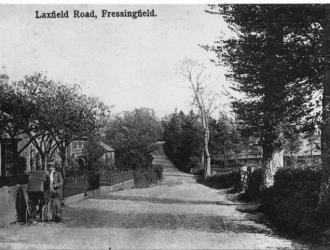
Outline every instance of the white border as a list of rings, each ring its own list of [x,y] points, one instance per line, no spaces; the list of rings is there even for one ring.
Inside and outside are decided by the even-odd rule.
[[[62,0],[0,0],[0,4],[272,4],[270,3],[277,4],[310,4],[315,3],[326,4],[330,4],[330,0],[320,0],[316,1],[306,0],[274,0],[229,0],[214,1],[210,0],[120,0]]]

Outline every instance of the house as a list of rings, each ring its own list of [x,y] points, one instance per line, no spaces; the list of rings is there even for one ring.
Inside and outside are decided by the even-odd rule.
[[[69,144],[67,151],[67,158],[71,157],[76,158],[83,155],[83,150],[84,146],[88,139],[87,137],[82,137],[80,138],[75,140]]]
[[[115,149],[112,148],[112,147],[101,141],[97,143],[104,148],[105,152],[101,157],[106,163],[110,163],[111,161],[111,163],[115,162]]]
[[[68,160],[70,156],[70,158],[74,158],[76,159],[82,156],[83,154],[84,145],[87,143],[87,137],[83,137],[81,138],[76,140],[71,143],[70,144],[68,147],[67,154]],[[103,148],[105,152],[101,157],[106,163],[110,165],[110,164],[114,163],[115,159],[115,149],[112,148],[112,147],[105,143],[101,141],[99,141],[98,144]]]

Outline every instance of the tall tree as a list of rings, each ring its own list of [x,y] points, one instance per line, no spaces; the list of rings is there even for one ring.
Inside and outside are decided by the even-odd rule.
[[[234,37],[224,39],[214,46],[205,47],[216,52],[221,64],[228,66],[230,70],[228,77],[235,83],[233,89],[245,94],[244,98],[233,101],[233,107],[239,121],[245,128],[247,134],[258,136],[263,150],[263,175],[261,189],[273,185],[273,178],[278,168],[283,167],[283,153],[285,138],[284,133],[288,128],[299,127],[304,122],[303,118],[313,110],[312,99],[312,93],[319,84],[319,74],[320,64],[317,60],[320,45],[315,42],[319,31],[317,25],[319,10],[316,6],[274,5],[222,5],[217,13],[221,14],[231,29],[236,33]]]
[[[200,167],[200,153],[203,147],[203,130],[200,121],[199,116],[192,111],[187,114],[181,111],[179,112],[175,111],[175,112],[166,117],[162,121],[162,125],[164,129],[163,138],[166,142],[166,151],[169,155],[170,159],[174,161],[178,168],[184,171],[190,171],[191,168],[196,168]]]
[[[224,166],[227,167],[228,165],[228,160],[233,156],[234,148],[234,137],[236,136],[235,131],[232,126],[231,120],[225,113],[221,113],[218,120],[211,119],[210,126],[210,150],[212,154],[213,152],[213,157],[216,156],[223,158]]]
[[[52,81],[47,79],[47,76],[40,73],[37,73],[24,77],[24,79],[14,83],[15,88],[16,92],[23,96],[25,100],[29,102],[29,104],[34,106],[34,112],[32,113],[25,130],[24,129],[24,134],[28,136],[28,142],[32,143],[37,150],[40,156],[42,169],[45,170],[46,168],[47,157],[49,156],[52,151],[56,149],[56,143],[51,137],[49,132],[49,128],[52,123],[52,117],[49,116],[49,112],[54,105],[51,101],[53,96],[55,92],[55,88],[56,84]]]
[[[32,122],[34,118],[34,114],[38,111],[38,107],[33,103],[22,93],[14,86],[10,84],[1,84],[0,99],[0,137],[6,138],[10,140],[11,150],[13,157],[14,170],[18,168],[19,162],[18,164],[19,155],[25,148],[29,146],[32,140],[27,140],[18,150],[17,145],[17,139],[26,133],[32,131],[33,127]]]
[[[323,86],[322,112],[321,138],[322,167],[322,177],[320,197],[320,207],[326,204],[326,202],[328,199],[330,191],[329,189],[330,179],[330,6],[325,4],[324,9],[324,21],[323,25],[324,29],[323,42],[323,52],[325,68],[325,74]]]
[[[205,81],[205,66],[197,62],[190,59],[186,59],[182,64],[179,69],[179,73],[185,77],[193,94],[193,102],[194,106],[198,109],[200,117],[203,130],[203,141],[202,160],[202,164],[204,168],[204,179],[211,175],[211,158],[209,148],[210,131],[209,127],[210,117],[215,108],[214,103],[216,95],[214,94],[207,93],[207,89]]]
[[[66,156],[66,151],[69,144],[73,141],[82,137],[87,137],[91,136],[99,130],[104,125],[103,121],[106,120],[103,116],[110,113],[107,106],[99,104],[98,100],[95,98],[89,97],[81,93],[80,87],[77,85],[67,85],[58,83],[55,87],[54,94],[51,98],[49,109],[47,112],[48,117],[52,120],[48,127],[51,138],[55,141],[58,150],[59,150],[62,162],[62,168],[65,168]]]
[[[151,153],[156,149],[155,142],[162,137],[162,131],[160,122],[156,116],[154,110],[147,108],[141,108],[131,111],[127,111],[115,117],[110,122],[106,132],[106,141],[116,149],[116,163],[119,168],[124,168],[133,169],[150,167],[152,161],[152,157]]]

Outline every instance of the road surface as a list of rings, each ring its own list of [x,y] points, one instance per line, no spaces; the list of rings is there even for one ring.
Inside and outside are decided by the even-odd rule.
[[[63,214],[64,218],[63,223],[56,224],[42,223],[28,227],[23,225],[12,225],[8,228],[0,230],[0,248],[7,249],[289,249],[302,248],[288,239],[278,237],[266,226],[258,223],[248,214],[242,213],[237,210],[239,204],[228,200],[223,192],[209,188],[197,183],[192,175],[183,173],[177,170],[165,155],[162,147],[155,156],[155,163],[160,164],[164,167],[164,181],[149,188],[126,190],[93,197],[71,205],[65,208]]]

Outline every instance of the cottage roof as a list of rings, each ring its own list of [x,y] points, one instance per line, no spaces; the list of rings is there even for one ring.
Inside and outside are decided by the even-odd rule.
[[[104,148],[107,152],[111,152],[115,151],[114,148],[113,148],[107,144],[101,141],[97,143]]]

